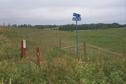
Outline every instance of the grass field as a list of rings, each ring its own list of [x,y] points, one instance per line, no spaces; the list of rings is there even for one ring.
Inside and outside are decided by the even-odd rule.
[[[59,48],[59,42],[61,39],[62,45],[62,47],[73,46],[75,45],[75,32],[69,32],[54,30],[28,29],[30,28],[14,29],[8,29],[10,28],[2,29],[1,27],[0,32],[0,83],[9,84],[10,80],[13,84],[126,84],[126,56],[125,58],[126,46],[126,28],[111,29],[97,30],[89,30],[79,31],[79,40],[80,44],[84,42],[103,48],[108,50],[109,51],[117,52],[122,54],[122,56],[113,56],[106,54],[102,53],[102,55],[100,54],[92,54],[89,48],[88,52],[92,58],[96,58],[92,60],[90,60],[86,58],[80,59],[78,60],[76,56],[65,51]],[[26,57],[22,59],[20,57],[20,41],[23,39],[27,40],[27,50]],[[36,54],[35,50],[38,46],[39,47],[41,51],[41,64],[40,66],[36,65]],[[83,54],[81,56],[85,57]]]
[[[123,52],[123,49],[126,48],[126,41],[125,36],[126,38],[126,34],[125,31],[126,33],[126,28],[118,28],[120,29],[115,28],[117,29],[113,29],[99,30],[94,30],[90,31],[92,30],[82,31],[80,34],[80,38],[83,42],[84,40],[92,44],[105,48],[109,49],[113,51],[119,52]]]

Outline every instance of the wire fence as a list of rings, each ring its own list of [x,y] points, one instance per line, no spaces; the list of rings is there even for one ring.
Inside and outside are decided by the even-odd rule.
[[[119,62],[125,62],[126,60],[124,56],[125,56],[125,51],[124,53],[120,53],[114,52],[108,49],[103,48],[90,44],[86,42],[80,43],[79,46],[79,51],[78,49],[79,54],[78,57],[76,55],[76,46],[71,42],[63,42],[59,41],[59,48],[64,51],[68,54],[73,55],[73,57],[76,57],[80,59],[83,60],[90,61],[95,63],[97,62],[102,63],[111,62],[115,62],[116,64],[117,60]]]

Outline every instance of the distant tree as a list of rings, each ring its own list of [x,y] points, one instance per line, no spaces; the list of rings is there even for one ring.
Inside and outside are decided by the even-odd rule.
[[[14,24],[11,26],[17,28],[19,26],[16,24]]]

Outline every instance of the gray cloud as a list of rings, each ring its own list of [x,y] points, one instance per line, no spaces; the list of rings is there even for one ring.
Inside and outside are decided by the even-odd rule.
[[[73,23],[71,20],[73,11],[74,12],[79,12],[82,16],[82,21],[79,23],[101,23],[99,22],[108,23],[117,22],[122,24],[126,23],[126,19],[125,21],[126,15],[125,7],[126,9],[126,1],[124,0],[86,0],[48,0],[0,0],[0,23],[2,24],[3,22],[8,23],[14,23],[21,24],[25,23],[32,24],[66,24]]]

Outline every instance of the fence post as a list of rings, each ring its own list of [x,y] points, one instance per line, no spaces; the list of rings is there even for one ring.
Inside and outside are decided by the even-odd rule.
[[[2,77],[2,84],[4,84],[4,81]]]
[[[40,65],[40,48],[36,48],[36,57],[37,65]]]
[[[125,51],[126,53],[124,45],[123,47],[123,56],[125,56],[126,55]]]
[[[12,79],[10,77],[9,82],[9,84],[12,84]]]
[[[59,41],[59,48],[62,48],[62,42],[60,38]]]
[[[87,45],[86,47],[86,42],[83,42],[83,50],[85,58],[87,55],[87,47],[86,49]]]

